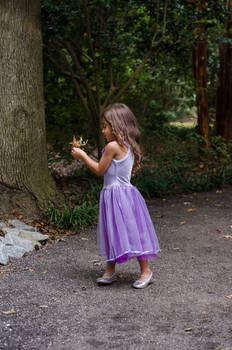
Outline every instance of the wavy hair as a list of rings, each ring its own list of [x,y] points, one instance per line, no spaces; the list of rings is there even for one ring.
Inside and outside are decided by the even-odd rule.
[[[131,148],[134,155],[134,162],[132,172],[133,176],[140,168],[142,153],[140,147],[140,133],[136,119],[133,113],[127,105],[120,103],[115,103],[110,105],[104,110],[103,115],[103,119],[110,124],[112,129],[112,133],[116,140],[120,146],[124,146],[125,142],[129,144]]]

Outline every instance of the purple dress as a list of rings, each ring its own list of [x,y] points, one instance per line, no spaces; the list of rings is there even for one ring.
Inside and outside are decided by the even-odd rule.
[[[126,156],[120,160],[113,159],[104,175],[104,185],[100,195],[99,217],[98,224],[98,241],[99,253],[104,262],[114,262],[121,263],[132,257],[145,260],[156,256],[159,249],[159,244],[145,201],[137,188],[130,183],[132,169],[134,161],[134,155],[128,146],[128,151]]]

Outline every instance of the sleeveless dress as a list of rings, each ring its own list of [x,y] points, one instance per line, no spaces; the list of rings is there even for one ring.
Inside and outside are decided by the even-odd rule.
[[[104,262],[114,262],[121,263],[130,258],[136,257],[145,260],[149,258],[155,258],[159,249],[159,244],[145,201],[137,188],[130,183],[132,169],[134,161],[134,157],[129,145],[126,156],[120,160],[112,159],[110,164],[104,175],[104,185],[100,195],[99,215],[98,224],[98,243],[99,253]]]

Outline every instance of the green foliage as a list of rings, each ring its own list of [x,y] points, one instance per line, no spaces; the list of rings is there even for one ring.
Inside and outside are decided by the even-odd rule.
[[[221,138],[212,136],[211,141],[213,147],[209,150],[198,147],[202,142],[202,138],[197,134],[196,130],[182,127],[180,128],[172,126],[168,124],[163,126],[162,132],[157,133],[157,138],[153,144],[156,145],[156,150],[149,153],[145,152],[142,169],[132,180],[132,184],[138,188],[144,197],[148,199],[181,193],[190,193],[222,188],[232,183],[232,143],[227,147]],[[102,186],[102,178],[97,177],[86,168],[82,168],[75,173],[69,186],[69,191],[71,194],[69,197],[69,204],[62,210],[52,207],[47,207],[47,218],[49,223],[57,224],[61,229],[79,229],[96,223],[98,214],[98,204],[100,193]],[[149,139],[145,135],[143,139],[149,143]],[[147,144],[144,148],[151,148]]]
[[[199,192],[222,187],[232,183],[232,168],[231,161],[232,157],[231,146],[228,148],[220,137],[211,137],[212,149],[198,148],[202,141],[202,137],[197,134],[196,130],[182,127],[178,128],[168,125],[163,128],[162,133],[159,133],[156,143],[156,147],[152,146],[154,151],[149,153],[151,158],[147,159],[144,163],[144,168],[133,180],[134,183],[145,197],[150,198],[157,196],[164,196],[169,194]],[[149,143],[145,148],[151,150]],[[148,143],[150,139],[146,139]]]
[[[68,206],[67,206],[62,210],[50,206],[46,208],[46,214],[48,223],[58,225],[62,229],[73,229],[77,230],[91,225],[96,224],[98,215],[98,204],[92,205],[85,201],[80,205],[73,208]]]
[[[78,230],[85,227],[96,224],[98,216],[98,204],[100,193],[102,186],[102,181],[93,174],[86,170],[81,169],[75,173],[71,183],[68,188],[71,193],[68,200],[68,204],[64,208],[60,209],[53,206],[47,206],[44,210],[48,223],[55,224],[61,229],[71,229]]]
[[[191,173],[187,171],[186,167],[180,167],[176,162],[173,167],[165,170],[160,169],[148,170],[141,172],[133,181],[133,183],[145,197],[150,199],[156,197],[166,196],[171,194],[199,192],[213,189],[222,188],[227,185],[232,183],[232,165],[221,165],[216,168],[209,169],[201,173]]]
[[[73,131],[78,134],[85,134],[89,140],[96,141],[99,110],[98,103],[102,104],[109,92],[110,88],[115,87],[112,97],[117,94],[133,72],[137,68],[145,54],[149,51],[154,30],[156,15],[156,0],[150,0],[145,2],[132,0],[128,1],[92,0],[88,2],[89,23],[85,6],[85,1],[63,0],[42,0],[42,24],[44,40],[46,117],[48,130],[55,129],[69,134]],[[193,34],[194,30],[199,24],[203,25],[207,35],[208,63],[208,94],[211,123],[214,121],[219,62],[218,43],[223,41],[226,13],[225,1],[207,1],[207,7],[199,11],[196,6],[184,0],[175,0],[168,3],[167,22],[167,29],[164,37],[160,44],[154,49],[143,70],[119,99],[130,105],[137,115],[143,130],[153,128],[161,128],[166,121],[174,120],[190,113],[194,109],[195,99],[192,66],[192,47],[197,37]],[[76,90],[75,79],[79,85],[84,98],[88,105],[90,114],[86,112]],[[164,1],[159,1],[159,20],[157,41],[160,38]],[[67,42],[75,52],[73,56],[67,47]],[[81,66],[81,70],[76,66],[75,55]],[[88,32],[88,22],[90,26],[91,41]],[[71,76],[71,68],[76,79]],[[98,82],[98,88],[96,84],[96,74]],[[53,58],[53,64],[49,58]]]

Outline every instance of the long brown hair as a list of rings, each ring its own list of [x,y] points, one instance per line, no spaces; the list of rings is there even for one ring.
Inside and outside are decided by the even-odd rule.
[[[119,145],[123,147],[125,142],[131,146],[132,151],[134,155],[134,163],[132,173],[133,176],[140,168],[141,158],[142,155],[139,143],[140,143],[140,131],[139,131],[136,119],[133,113],[127,105],[120,103],[115,103],[110,105],[104,110],[103,117],[105,121],[109,123],[112,129],[112,133]]]

